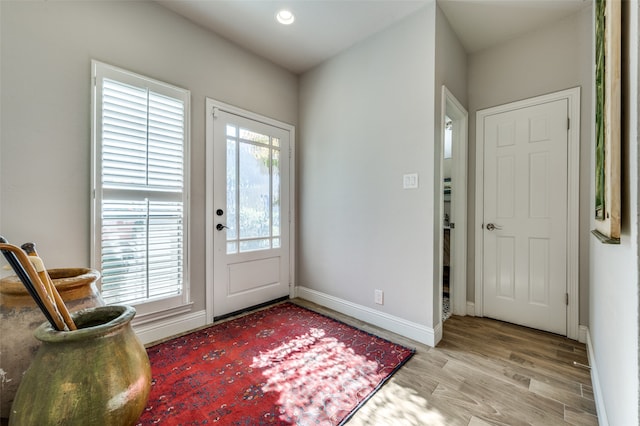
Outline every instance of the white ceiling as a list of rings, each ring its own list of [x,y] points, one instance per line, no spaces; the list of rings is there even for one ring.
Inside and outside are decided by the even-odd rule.
[[[209,0],[155,0],[169,9],[237,44],[295,73],[301,73],[413,13],[427,4],[429,0]],[[590,4],[591,0],[436,0],[468,53],[472,53],[525,33],[533,29],[565,17]],[[275,14],[282,8],[287,8],[295,14],[297,20],[290,26],[279,25],[275,20]]]

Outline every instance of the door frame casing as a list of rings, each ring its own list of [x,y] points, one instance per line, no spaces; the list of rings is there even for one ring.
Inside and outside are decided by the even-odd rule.
[[[488,116],[560,100],[566,99],[568,107],[569,127],[567,135],[568,150],[567,171],[568,198],[567,221],[567,291],[568,295],[567,316],[567,337],[578,341],[579,335],[579,190],[580,128],[580,86],[556,92],[477,111],[476,116],[476,169],[475,236],[475,316],[483,316],[483,253],[484,173],[484,121]]]
[[[453,154],[452,180],[453,184],[452,206],[456,216],[451,218],[455,225],[455,229],[451,234],[451,244],[454,249],[451,253],[451,257],[454,267],[450,268],[450,276],[455,279],[452,281],[450,302],[451,312],[455,315],[466,316],[467,294],[466,276],[467,256],[467,162],[468,140],[468,112],[451,92],[443,84],[441,94],[441,152],[444,153],[445,121],[447,115],[451,118],[454,127]],[[440,274],[439,297],[440,321],[442,321],[442,297],[443,292],[442,283],[444,255],[443,251],[444,238],[441,238],[440,251]],[[440,194],[443,194],[444,155],[440,155]],[[441,196],[439,223],[443,224],[444,212],[444,201]]]
[[[289,132],[289,189],[288,193],[289,199],[289,271],[288,276],[289,298],[295,297],[295,248],[296,237],[295,232],[296,227],[295,204],[295,126],[246,110],[230,105],[206,96],[205,105],[205,162],[206,166],[205,179],[205,294],[206,324],[213,324],[214,312],[213,287],[214,283],[214,219],[215,215],[214,202],[214,109],[218,109],[252,120],[285,130]]]

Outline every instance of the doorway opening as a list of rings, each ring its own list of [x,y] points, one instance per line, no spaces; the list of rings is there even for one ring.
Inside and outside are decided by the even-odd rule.
[[[443,245],[443,262],[442,285],[443,289],[442,296],[443,300],[442,311],[442,321],[446,321],[451,316],[450,295],[450,273],[451,253],[450,249],[451,245],[451,223],[455,223],[451,221],[451,171],[453,159],[452,154],[453,123],[451,118],[445,114],[444,135],[443,164],[443,210],[444,214],[443,221],[443,233],[442,237]]]
[[[466,110],[447,88],[443,85],[442,89],[441,142],[441,201],[440,205],[441,231],[441,274],[439,298],[441,309],[441,322],[445,320],[451,315],[465,315],[467,302],[466,274],[467,230],[467,137],[468,115]]]

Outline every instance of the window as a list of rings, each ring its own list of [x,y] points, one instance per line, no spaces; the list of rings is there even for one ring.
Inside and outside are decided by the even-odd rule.
[[[140,314],[180,307],[188,302],[187,269],[188,190],[189,110],[190,92],[98,62],[93,60],[92,67],[94,80],[93,102],[93,169],[94,184],[93,223],[94,248],[93,265],[102,271],[102,296],[107,304],[135,304]]]

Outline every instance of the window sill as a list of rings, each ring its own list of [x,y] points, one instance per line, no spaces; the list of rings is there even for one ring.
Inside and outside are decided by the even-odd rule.
[[[138,326],[161,320],[180,315],[186,314],[191,312],[193,307],[193,301],[188,303],[174,308],[160,310],[137,315],[132,322],[132,326]]]

